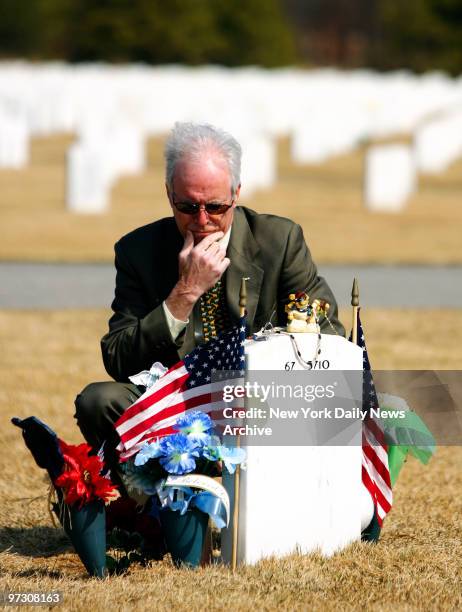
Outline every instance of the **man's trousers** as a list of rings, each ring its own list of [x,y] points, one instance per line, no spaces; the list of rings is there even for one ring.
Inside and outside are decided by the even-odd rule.
[[[107,382],[91,383],[77,396],[75,402],[76,412],[74,416],[85,439],[96,453],[105,441],[104,453],[106,462],[109,466],[117,464],[117,457],[115,449],[119,442],[119,437],[114,428],[114,424],[123,412],[144,393],[145,387],[133,384],[108,381]]]

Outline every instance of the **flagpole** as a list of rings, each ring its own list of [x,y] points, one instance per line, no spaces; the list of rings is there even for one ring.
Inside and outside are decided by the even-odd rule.
[[[352,313],[352,343],[357,345],[357,331],[358,333],[357,325],[357,321],[359,305],[359,291],[358,282],[356,278],[354,278],[352,289],[351,297]]]
[[[235,571],[237,566],[238,531],[239,527],[239,514],[240,492],[240,466],[238,465],[235,470],[234,489],[233,527],[232,550],[232,570]],[[243,277],[241,280],[239,299],[239,312],[240,318],[245,316],[246,305],[247,299],[246,282],[248,279]],[[236,441],[236,447],[240,448],[240,435],[238,435]]]

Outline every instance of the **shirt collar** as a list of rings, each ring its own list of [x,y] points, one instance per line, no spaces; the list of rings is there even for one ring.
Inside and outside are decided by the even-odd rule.
[[[225,248],[225,250],[226,250],[229,244],[231,232],[231,226],[226,233],[223,237],[223,238],[218,241],[219,244]]]

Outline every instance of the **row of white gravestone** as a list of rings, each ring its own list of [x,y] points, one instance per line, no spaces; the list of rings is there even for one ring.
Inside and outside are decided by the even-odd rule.
[[[92,112],[98,119],[112,113],[127,119],[147,135],[164,134],[176,120],[189,120],[201,114],[219,121],[240,112],[238,107],[244,107],[251,116],[250,123],[272,136],[293,134],[296,142],[295,151],[298,161],[312,161],[313,156],[329,154],[353,146],[362,135],[385,136],[394,132],[412,130],[424,116],[460,101],[462,94],[461,82],[442,75],[428,75],[419,77],[406,73],[383,75],[366,71],[343,72],[335,70],[265,70],[256,68],[228,69],[214,67],[190,68],[175,66],[153,68],[134,66],[119,68],[102,65],[68,66],[64,64],[28,65],[30,64],[0,64],[0,108],[3,103],[11,104],[22,113],[32,134],[48,134],[59,131],[78,131],[81,116]],[[326,129],[306,130],[305,122],[312,122]],[[309,146],[319,138],[314,154]]]
[[[128,124],[127,117],[110,108],[106,97],[101,103],[106,113],[88,114],[80,119],[78,126],[79,141],[68,155],[68,179],[67,200],[69,208],[75,212],[101,212],[107,209],[110,190],[115,180],[120,176],[141,173],[146,166],[145,152],[146,131],[141,130],[135,121]],[[249,197],[255,190],[271,188],[275,182],[277,164],[276,141],[253,121],[252,112],[243,104],[236,103],[232,117],[212,106],[200,109],[192,104],[188,118],[195,121],[204,121],[218,125],[233,134],[239,141],[243,150],[241,181],[243,198]],[[171,125],[162,124],[163,133],[169,130],[174,123],[175,111],[173,115],[168,114],[163,120],[171,120]]]
[[[108,209],[111,188],[120,176],[139,174],[146,168],[146,151],[145,140],[141,134],[127,128],[123,130],[115,129],[104,138],[85,135],[69,148],[67,159],[67,177],[66,200],[69,211],[83,213],[101,213]],[[247,134],[240,139],[243,152],[241,180],[242,184],[242,196],[246,198],[257,189],[264,189],[273,185],[276,179],[276,142],[267,135],[261,134]]]
[[[371,146],[366,153],[364,175],[364,202],[368,210],[397,212],[401,210],[417,188],[419,173],[440,173],[446,170],[451,163],[462,156],[462,110],[451,112],[424,123],[416,130],[411,144],[392,144]]]
[[[165,133],[174,120],[191,118],[197,113],[232,115],[240,103],[252,112],[252,122],[272,135],[284,135],[296,130],[307,117],[324,113],[329,117],[350,115],[351,107],[362,117],[367,117],[367,129],[377,136],[411,129],[425,116],[460,100],[462,93],[459,80],[436,74],[419,77],[405,72],[382,75],[370,71],[306,70],[267,70],[256,68],[229,69],[207,66],[196,68],[176,66],[157,67],[92,65],[71,66],[63,64],[0,63],[0,107],[5,100],[20,110],[33,134],[46,134],[64,130],[75,131],[78,127],[79,119],[85,112],[99,109],[105,114],[111,109],[124,115],[149,135]],[[337,128],[347,134],[352,130],[348,121],[338,120]]]
[[[426,114],[456,104],[462,98],[462,82],[442,75],[415,76],[405,73],[397,73],[386,76],[364,71],[346,73],[334,70],[303,71],[295,70],[270,71],[253,68],[231,70],[214,67],[191,69],[177,66],[152,68],[135,66],[122,68],[99,65],[72,67],[62,64],[41,65],[15,64],[0,64],[0,108],[13,109],[22,122],[0,123],[0,165],[18,167],[26,165],[29,135],[46,134],[66,130],[77,132],[80,144],[69,153],[68,174],[68,203],[71,210],[96,211],[105,210],[113,180],[126,173],[139,172],[144,166],[144,140],[151,135],[163,134],[171,128],[175,120],[205,120],[229,129],[242,143],[244,152],[242,172],[243,196],[247,197],[256,189],[272,187],[276,179],[276,137],[291,135],[293,160],[300,163],[320,163],[331,156],[351,150],[362,140],[376,136],[386,136],[401,130],[414,131]],[[443,135],[444,130],[421,128],[416,138],[416,150],[428,151],[417,154],[418,169],[434,168],[454,150],[447,146],[451,139]],[[380,198],[388,206],[390,186],[386,181],[386,193]],[[393,201],[403,200],[404,186]],[[129,136],[122,125],[128,125],[133,134]]]

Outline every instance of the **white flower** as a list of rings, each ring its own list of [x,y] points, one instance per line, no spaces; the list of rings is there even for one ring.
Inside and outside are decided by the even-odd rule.
[[[167,368],[159,362],[155,362],[149,371],[145,370],[135,375],[129,377],[129,379],[133,384],[145,386],[148,389],[153,386],[156,381],[167,372]]]
[[[377,397],[380,408],[386,410],[388,409],[393,410],[399,410],[410,411],[410,408],[407,403],[403,398],[389,394],[385,393],[377,393]]]

